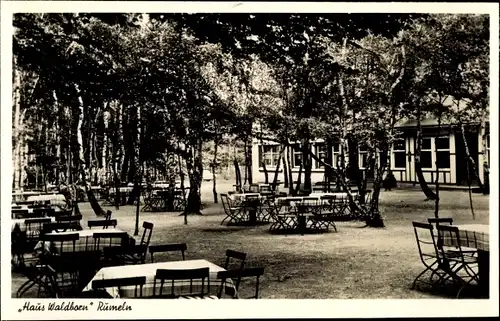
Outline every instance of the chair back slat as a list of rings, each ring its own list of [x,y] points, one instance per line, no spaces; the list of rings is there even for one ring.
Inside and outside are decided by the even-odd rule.
[[[150,245],[149,247],[149,251],[151,255],[151,261],[153,264],[154,260],[154,255],[155,253],[164,252],[176,252],[180,251],[182,256],[182,260],[185,260],[185,251],[187,251],[187,244],[183,243],[180,243],[176,244],[170,244],[154,245]]]
[[[108,227],[116,227],[117,225],[117,220],[115,219],[108,219],[110,220],[104,219],[98,219],[96,220],[88,220],[88,225],[89,229],[92,229],[92,227],[103,227],[103,229],[106,229]]]
[[[122,278],[108,279],[96,280],[92,281],[92,289],[97,290],[106,288],[111,287],[116,287],[120,290],[121,287],[128,286],[135,286],[134,295],[136,297],[142,297],[143,293],[143,287],[146,282],[146,276],[140,276],[138,277],[132,277]],[[139,294],[137,291],[139,287]]]
[[[82,215],[72,215],[66,216],[65,214],[64,216],[60,216],[56,217],[56,221],[59,222],[72,222],[81,221],[82,219]]]
[[[190,295],[194,295],[202,297],[207,294],[210,287],[209,272],[209,267],[204,268],[188,269],[176,269],[172,270],[168,269],[158,269],[156,272],[153,288],[153,292],[156,297],[156,286],[157,280],[160,280],[160,285],[159,296],[163,296],[163,292],[165,281],[170,281],[171,288],[170,297],[176,297],[175,290],[175,281],[183,281],[190,280]],[[193,288],[193,280],[201,280],[201,286],[200,290],[194,293]],[[207,284],[207,288],[206,290],[205,284]]]
[[[224,267],[226,270],[230,269],[230,265],[233,258],[234,259],[240,261],[239,270],[242,270],[244,266],[247,255],[246,253],[242,252],[240,252],[228,249],[226,252],[226,258],[225,262]]]

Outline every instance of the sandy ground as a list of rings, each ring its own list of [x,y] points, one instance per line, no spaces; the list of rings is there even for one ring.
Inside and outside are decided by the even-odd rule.
[[[410,290],[414,277],[424,268],[419,258],[411,221],[423,221],[434,215],[434,203],[424,201],[424,194],[417,189],[397,189],[382,193],[380,206],[387,227],[381,229],[363,228],[364,224],[360,222],[337,223],[338,232],[306,235],[277,235],[268,233],[269,225],[250,227],[230,227],[219,224],[225,216],[221,204],[213,204],[212,182],[204,182],[202,188],[202,200],[205,204],[202,215],[189,216],[187,225],[183,225],[183,218],[177,213],[162,213],[140,212],[140,220],[155,223],[151,244],[158,244],[184,242],[188,245],[187,259],[203,258],[222,265],[226,248],[248,252],[248,266],[264,266],[265,270],[260,289],[262,298],[316,299],[331,298],[335,299],[354,298],[360,299],[391,298],[395,299],[442,298],[446,293],[431,293],[425,290]],[[489,224],[489,197],[479,194],[473,194],[475,216],[473,220],[469,205],[468,193],[461,191],[442,191],[440,217],[453,217],[455,224],[476,223]],[[112,210],[120,229],[133,233],[135,224],[135,206],[124,206],[117,210],[112,207],[105,207]],[[82,225],[86,226],[86,220],[96,217],[87,202],[80,205],[84,217]],[[20,274],[12,273],[12,295],[25,279]],[[242,282],[241,294],[251,296],[253,289],[253,281]],[[221,181],[218,185],[218,191],[224,192],[232,189],[233,182]],[[158,260],[176,259],[158,254]],[[26,295],[37,295],[33,292]]]

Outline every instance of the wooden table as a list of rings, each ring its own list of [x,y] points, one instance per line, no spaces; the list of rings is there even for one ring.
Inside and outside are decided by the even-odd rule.
[[[459,241],[461,247],[466,247],[478,249],[478,264],[479,286],[481,292],[485,295],[489,295],[489,225],[481,224],[465,224],[463,225],[456,225],[459,230]],[[443,244],[450,246],[457,246],[456,240],[447,237],[443,237]]]
[[[221,271],[225,271],[225,269],[204,259],[200,260],[194,260],[176,261],[142,264],[119,266],[107,267],[100,269],[94,277],[83,290],[83,292],[92,290],[92,280],[119,278],[146,276],[146,283],[143,288],[143,297],[149,297],[153,296],[153,285],[157,269],[192,269],[209,267],[210,292],[215,294],[218,287],[221,283],[217,278],[217,273]],[[133,297],[135,286],[130,287],[122,287],[120,293],[117,288],[106,288],[106,291],[114,298]],[[176,294],[180,294],[189,289],[189,281],[176,281],[174,284]],[[201,284],[193,282],[193,286],[200,286]],[[164,292],[170,293],[171,289],[164,289]],[[171,286],[171,282],[167,282],[164,286]],[[231,286],[231,282],[225,286]]]

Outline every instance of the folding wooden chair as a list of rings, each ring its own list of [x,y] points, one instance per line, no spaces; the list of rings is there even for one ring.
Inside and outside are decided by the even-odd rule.
[[[433,277],[437,275],[438,279],[437,281],[440,286],[449,274],[452,267],[445,264],[441,259],[436,243],[432,225],[427,223],[416,222],[412,222],[417,243],[420,259],[425,268],[414,280],[411,288],[414,289],[418,280],[427,272],[432,272],[427,283],[433,285]]]
[[[143,222],[143,233],[140,240],[139,244],[129,244],[125,246],[111,246],[104,249],[104,255],[106,259],[111,260],[111,262],[118,262],[121,264],[144,264],[150,240],[152,235],[152,231],[154,226],[153,223],[147,222]]]
[[[478,272],[478,258],[475,256],[469,255],[469,251],[463,251],[460,242],[460,235],[459,228],[455,226],[445,225],[436,225],[440,239],[443,243],[438,248],[444,264],[450,268],[448,272],[453,280],[461,286],[457,294],[457,299],[464,289],[471,286],[474,281],[477,285],[479,281]],[[449,240],[449,242],[444,242],[445,238]]]
[[[217,278],[221,280],[221,285],[218,292],[218,298],[221,298],[223,289],[226,289],[225,293],[234,299],[240,298],[239,291],[242,279],[247,278],[255,277],[255,292],[253,296],[245,298],[248,299],[252,298],[255,299],[259,299],[259,294],[260,278],[264,273],[264,267],[254,267],[252,268],[245,268],[241,270],[231,270],[221,271],[217,273]],[[227,279],[231,279],[234,285],[235,286],[228,286]]]
[[[151,256],[151,263],[154,263],[154,255],[155,253],[166,252],[181,252],[182,260],[185,260],[185,252],[187,249],[187,245],[184,243],[180,243],[178,244],[172,244],[154,245],[150,245],[149,248],[149,252]]]
[[[153,286],[153,296],[159,298],[177,298],[181,297],[186,298],[203,298],[208,295],[210,286],[209,271],[209,267],[204,268],[190,269],[177,269],[173,270],[165,269],[157,269]],[[189,292],[182,291],[185,286],[189,281]],[[170,287],[170,291],[167,291],[167,287]],[[177,281],[181,281],[180,282],[176,284]]]
[[[243,207],[233,207],[229,198],[226,194],[220,194],[223,206],[226,216],[221,222],[221,226],[228,219],[227,224],[236,223],[240,223],[244,220],[245,212]]]
[[[237,270],[242,270],[244,267],[247,255],[246,253],[229,249],[227,250],[226,251],[226,257],[224,265],[224,269],[228,270],[235,266]]]
[[[123,287],[130,287],[134,286],[134,298],[143,297],[143,287],[146,282],[146,276],[138,276],[140,277],[135,277],[117,278],[109,279],[93,280],[91,285],[93,290],[104,290],[107,288],[114,287],[118,288],[118,291],[121,292]]]
[[[39,238],[43,228],[43,225],[51,222],[51,218],[32,218],[30,219],[25,219],[24,223],[26,227],[26,233],[27,241],[29,242],[38,241]]]
[[[78,284],[71,260],[67,260],[63,261],[62,258],[68,253],[74,253],[76,242],[79,238],[78,232],[70,234],[43,234],[39,237],[42,243],[42,251],[36,264],[26,269],[25,275],[29,278],[16,292],[17,297],[21,297],[25,292],[34,286],[38,284],[38,297],[42,288],[48,289],[51,285],[47,283],[47,273],[61,274],[61,279],[58,283],[58,288],[65,287],[74,288]],[[65,274],[69,274],[69,279],[65,279]],[[51,265],[51,269],[47,270],[46,266]]]
[[[124,243],[128,236],[127,232],[114,233],[110,232],[94,232],[93,235],[93,251],[103,251],[107,247],[121,247]]]

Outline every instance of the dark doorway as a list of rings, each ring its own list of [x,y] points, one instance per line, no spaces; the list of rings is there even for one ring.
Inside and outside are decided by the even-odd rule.
[[[455,144],[456,166],[456,179],[457,185],[468,185],[467,181],[468,177],[467,166],[469,166],[469,172],[471,180],[471,185],[477,185],[477,181],[473,172],[472,166],[468,165],[466,157],[465,148],[461,132],[456,130],[455,137]],[[466,131],[465,134],[470,154],[474,160],[477,166],[478,160],[478,133],[476,132]]]

